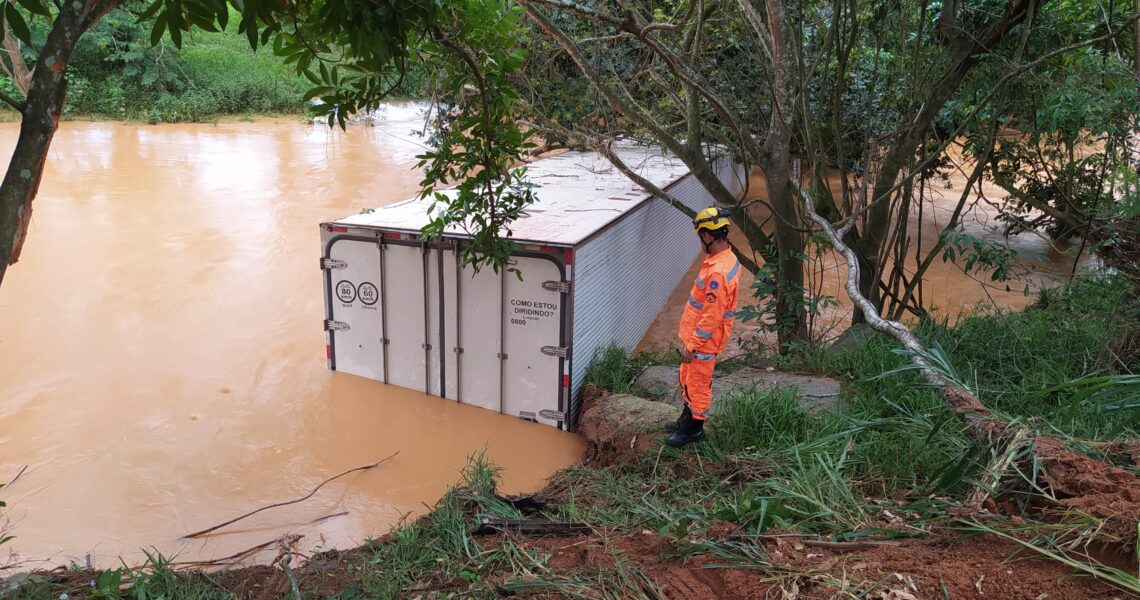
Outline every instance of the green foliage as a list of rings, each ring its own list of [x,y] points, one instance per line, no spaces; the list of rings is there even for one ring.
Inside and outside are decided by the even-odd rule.
[[[999,206],[1008,231],[1042,230],[1057,239],[1086,234],[1088,223],[1113,216],[1128,200],[1112,188],[1120,173],[1135,167],[1129,156],[1129,138],[1140,131],[1140,99],[1132,71],[1132,59],[1121,52],[1119,39],[1084,45],[1051,57],[1046,55],[1059,47],[1120,29],[1122,16],[1131,11],[1129,2],[1111,1],[1095,11],[1086,3],[1056,2],[1052,10],[1043,11],[1032,29],[1024,33],[1018,47],[1025,61],[1037,59],[1042,62],[1011,82],[1007,92],[993,97],[991,107],[981,112],[977,123],[967,131],[971,141],[967,146],[976,152],[989,146],[982,142],[994,124],[1003,131],[987,164],[989,176],[1008,193]],[[977,94],[991,83],[997,69],[1007,68],[996,64],[980,70],[966,85],[966,91]],[[955,103],[954,111],[966,112],[981,108],[968,102]]]
[[[366,567],[362,584],[363,598],[392,598],[403,597],[400,590],[426,577],[436,577],[445,582],[458,576],[474,582],[480,580],[483,574],[497,567],[505,558],[497,553],[487,552],[471,537],[471,515],[490,514],[507,518],[520,518],[516,510],[492,497],[499,470],[482,453],[469,457],[467,465],[461,474],[459,486],[449,490],[428,515],[413,524],[397,529],[382,543],[378,544]]]
[[[586,382],[597,387],[617,393],[630,393],[633,382],[647,366],[663,364],[679,364],[679,355],[675,350],[672,356],[647,352],[628,357],[623,348],[610,346],[596,352],[587,371]]]
[[[572,468],[558,475],[551,486],[564,500],[555,510],[558,518],[649,527],[678,542],[697,537],[709,523],[728,520],[754,536],[770,528],[793,528],[848,539],[866,535],[906,536],[906,529],[870,525],[883,510],[913,518],[937,518],[978,484],[993,457],[964,432],[962,422],[910,366],[909,357],[892,341],[878,335],[858,349],[839,354],[814,354],[818,366],[845,379],[841,412],[806,412],[793,390],[738,389],[717,401],[706,442],[681,451],[664,448],[635,462],[598,469]],[[1118,336],[1127,337],[1140,329],[1127,310],[1131,287],[1120,277],[1084,277],[1061,289],[1043,292],[1038,304],[1020,313],[968,316],[953,324],[924,321],[916,332],[931,350],[927,358],[973,389],[988,406],[1012,418],[1037,417],[1023,422],[1047,431],[1090,440],[1107,440],[1136,435],[1140,412],[1128,405],[1110,403],[1130,393],[1136,377],[1127,374],[1105,375],[1125,368],[1126,355],[1112,351]],[[596,384],[626,386],[638,368],[630,361],[620,368],[623,352],[611,348],[597,364]],[[1123,395],[1097,397],[1115,389]]]
[[[1129,434],[1140,428],[1140,414],[1135,411],[1104,411],[1102,404],[1065,393],[1064,385],[1078,379],[1135,369],[1137,358],[1117,351],[1117,345],[1136,332],[1138,325],[1128,311],[1132,288],[1123,277],[1087,276],[1059,290],[1043,290],[1037,303],[1022,312],[965,317],[953,325],[924,320],[915,332],[928,348],[940,348],[947,363],[954,366],[963,382],[968,383],[987,407],[1008,415],[1038,417],[1051,426],[1075,436],[1091,439],[1110,439]],[[916,374],[882,378],[881,374],[904,367],[909,358],[895,352],[897,345],[877,336],[859,351],[837,357],[829,370],[854,378],[848,389],[860,398],[908,399],[933,393],[919,385]]]
[[[99,574],[90,593],[94,598],[111,599],[118,599],[122,597],[122,592],[120,588],[125,570],[121,569],[108,570]]]
[[[813,293],[805,288],[801,282],[781,281],[778,275],[779,266],[777,262],[764,262],[756,273],[752,288],[752,295],[756,303],[742,306],[738,311],[740,321],[745,322],[757,321],[762,331],[780,332],[794,328],[806,318],[811,322],[824,310],[836,306],[839,302],[832,296]],[[791,297],[802,298],[803,302],[785,311],[779,309],[781,297]],[[810,260],[807,255],[800,254],[795,257],[803,261]],[[820,252],[825,252],[831,248],[820,245],[816,245]],[[776,255],[776,249],[773,245],[767,251]]]
[[[510,269],[510,224],[534,198],[533,186],[525,181],[525,170],[514,168],[530,147],[529,136],[514,121],[515,94],[509,80],[526,56],[516,45],[522,10],[508,0],[385,0],[369,3],[341,0],[284,3],[273,0],[149,0],[135,23],[126,18],[95,18],[89,24],[83,3],[60,5],[56,14],[41,0],[18,0],[23,9],[5,0],[5,16],[24,43],[34,47],[32,33],[23,31],[21,10],[56,15],[44,18],[43,31],[63,27],[104,28],[89,38],[93,49],[104,56],[88,63],[105,67],[99,77],[78,72],[71,76],[77,95],[97,112],[128,113],[140,90],[154,92],[146,101],[148,121],[195,119],[205,114],[277,107],[281,98],[294,98],[298,76],[310,86],[300,99],[312,102],[310,111],[343,128],[351,114],[371,110],[405,87],[405,77],[411,72],[422,80],[427,72],[438,79],[438,97],[450,107],[437,134],[437,148],[420,157],[426,170],[421,195],[436,200],[433,222],[426,228],[425,236],[438,239],[451,225],[470,232],[474,240],[463,248],[463,264]],[[225,32],[232,17],[238,21],[237,30],[251,49],[270,46],[280,62],[249,61],[256,67],[232,79],[234,36]],[[436,187],[458,183],[455,196],[437,195]],[[178,50],[178,61],[165,58],[166,39]],[[283,66],[293,69],[294,77],[283,77]],[[203,36],[208,43],[195,46],[194,37]],[[44,50],[42,39],[32,55]],[[413,59],[426,67],[412,69]],[[147,50],[140,39],[157,48]]]
[[[515,46],[523,10],[507,0],[474,0],[458,4],[455,29],[425,45],[424,52],[441,70],[439,92],[452,103],[439,113],[433,148],[420,156],[419,166],[426,167],[421,196],[434,200],[428,212],[434,217],[422,233],[428,238],[440,238],[453,226],[471,236],[461,253],[461,263],[474,267],[508,268],[521,279],[521,272],[508,265],[513,248],[511,223],[520,217],[524,209],[536,199],[533,185],[525,179],[526,168],[514,168],[533,146],[530,131],[524,132],[514,120],[518,95],[513,91],[511,78],[521,66],[526,54]],[[457,183],[454,193],[434,192],[434,186]]]
[[[151,46],[147,25],[125,10],[118,9],[107,15],[84,36],[77,47],[68,74],[70,91],[67,109],[68,114],[161,122],[202,121],[225,115],[279,113],[300,113],[303,109],[301,98],[309,82],[296,74],[280,59],[264,52],[254,53],[243,36],[231,31],[216,32],[200,31],[187,35],[180,48],[161,40],[157,46]]]
[[[109,600],[224,600],[233,597],[231,593],[212,582],[210,578],[197,573],[176,570],[168,558],[155,551],[144,551],[146,559],[143,565],[135,568],[122,567],[94,573],[90,587],[82,594],[64,584],[53,582],[52,578],[34,578],[15,591],[12,597],[21,600],[57,600],[62,597],[85,597]]]
[[[1016,260],[1018,256],[1017,251],[994,241],[972,236],[961,230],[952,230],[941,233],[944,242],[942,259],[946,262],[959,263],[964,273],[968,274],[972,272],[982,273],[989,270],[991,281],[1008,281],[1012,273],[1019,270]]]

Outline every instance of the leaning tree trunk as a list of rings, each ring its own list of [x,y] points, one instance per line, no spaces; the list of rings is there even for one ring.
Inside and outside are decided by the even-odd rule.
[[[80,36],[92,24],[113,8],[121,4],[121,0],[88,0],[62,3],[36,64],[21,112],[22,117],[20,133],[7,171],[0,186],[0,284],[8,266],[15,263],[19,258],[31,218],[32,202],[38,190],[51,142],[58,126],[65,102],[67,86],[65,72],[72,53]]]
[[[921,377],[964,422],[966,432],[990,451],[990,460],[978,486],[965,502],[968,509],[978,509],[991,492],[998,489],[1001,479],[1016,464],[1035,490],[1027,496],[1027,506],[1063,519],[1072,514],[1092,516],[1100,522],[1092,538],[1100,542],[1119,545],[1129,550],[1136,549],[1140,530],[1140,479],[1134,473],[1071,451],[1064,442],[1048,436],[1038,435],[1018,421],[1010,422],[996,416],[970,391],[942,374],[928,359],[926,349],[910,329],[900,322],[882,318],[859,288],[860,263],[854,251],[843,242],[844,235],[853,226],[854,218],[838,230],[816,212],[810,195],[793,183],[808,218],[823,231],[847,263],[848,273],[844,288],[854,304],[862,310],[872,328],[897,340],[908,352],[911,361],[917,366]]]

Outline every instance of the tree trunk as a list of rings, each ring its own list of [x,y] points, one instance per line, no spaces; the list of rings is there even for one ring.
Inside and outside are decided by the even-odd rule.
[[[1134,42],[1134,65],[1135,73],[1138,84],[1140,84],[1140,0],[1133,0],[1133,20]]]
[[[879,284],[882,270],[883,248],[894,220],[890,199],[900,173],[912,164],[917,149],[940,110],[958,88],[976,61],[970,54],[958,60],[952,69],[938,83],[925,99],[919,112],[908,125],[910,127],[897,144],[887,152],[878,171],[871,195],[867,200],[871,205],[867,213],[866,226],[855,249],[860,267],[859,290],[875,309],[877,314],[883,308]],[[909,206],[903,205],[898,210],[909,210]]]
[[[761,157],[761,167],[764,172],[769,198],[775,220],[774,231],[778,257],[776,289],[776,320],[779,345],[782,351],[788,349],[791,342],[808,340],[807,322],[804,307],[804,275],[803,260],[804,242],[800,231],[801,221],[791,189],[791,125],[795,108],[792,100],[795,63],[790,46],[788,16],[781,0],[765,0],[766,24],[772,57],[773,110]]]
[[[1020,472],[1036,490],[1026,502],[1027,507],[1041,508],[1053,518],[1073,512],[1073,507],[1081,507],[1080,513],[1099,520],[1091,539],[1104,544],[1118,544],[1133,551],[1137,546],[1140,523],[1140,480],[1134,473],[1104,462],[1097,462],[1070,450],[1063,441],[1037,434],[1018,421],[1009,422],[993,415],[971,391],[947,377],[928,360],[928,352],[913,332],[902,323],[880,317],[858,288],[859,264],[854,251],[843,243],[844,234],[852,227],[853,221],[837,231],[828,221],[817,214],[808,195],[796,188],[808,218],[821,228],[847,263],[849,274],[844,286],[853,303],[861,308],[872,328],[895,339],[903,346],[922,378],[963,422],[967,433],[979,443],[990,450],[992,460],[985,470],[981,482],[969,497],[966,506],[976,510],[987,496],[998,491],[1001,479],[1016,461]]]
[[[38,190],[51,141],[57,128],[66,97],[65,71],[72,52],[79,38],[88,27],[121,2],[121,0],[63,2],[36,63],[22,114],[20,134],[7,171],[0,186],[0,284],[8,266],[18,260],[31,218],[32,202]]]

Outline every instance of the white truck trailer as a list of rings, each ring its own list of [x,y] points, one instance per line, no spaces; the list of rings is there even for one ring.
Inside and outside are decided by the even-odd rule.
[[[570,152],[529,164],[529,178],[538,185],[537,200],[511,228],[517,248],[512,261],[523,277],[486,268],[477,272],[459,265],[459,252],[470,239],[459,229],[450,230],[442,240],[426,240],[419,233],[429,220],[427,200],[412,199],[321,224],[328,368],[567,429],[575,427],[579,411],[578,394],[595,353],[612,344],[632,350],[701,251],[688,216],[634,184],[598,153]],[[640,174],[697,212],[714,201],[680,161],[649,147],[623,147],[619,155]],[[744,184],[743,170],[726,157],[715,163],[720,180],[738,194]]]

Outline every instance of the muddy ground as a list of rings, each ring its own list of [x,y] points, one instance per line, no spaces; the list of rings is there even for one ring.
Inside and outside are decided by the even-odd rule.
[[[950,598],[957,599],[1106,599],[1130,597],[1109,585],[1076,575],[1059,563],[1021,553],[1019,544],[987,536],[938,535],[891,545],[846,551],[804,546],[804,536],[775,533],[764,539],[763,546],[780,567],[753,568],[720,564],[714,556],[698,555],[687,558],[678,556],[679,545],[648,530],[601,531],[568,536],[510,537],[514,544],[548,557],[547,571],[534,579],[583,579],[583,573],[612,570],[620,560],[626,572],[645,575],[649,583],[640,589],[649,597],[657,590],[668,599],[824,599],[857,597],[886,600]],[[359,569],[365,568],[372,553],[368,548],[317,555],[296,573],[305,598],[328,598],[359,584]],[[210,576],[242,600],[273,600],[290,597],[290,581],[280,568],[258,565]],[[407,598],[464,597],[474,586],[483,591],[508,579],[505,573],[498,582],[494,578],[475,584],[461,578],[445,581],[424,581],[405,589]],[[548,590],[537,589],[514,593],[500,590],[501,595],[522,598],[560,598],[568,596]],[[715,527],[693,541],[731,538],[733,525]],[[504,535],[482,537],[479,543],[488,548],[504,542]]]

